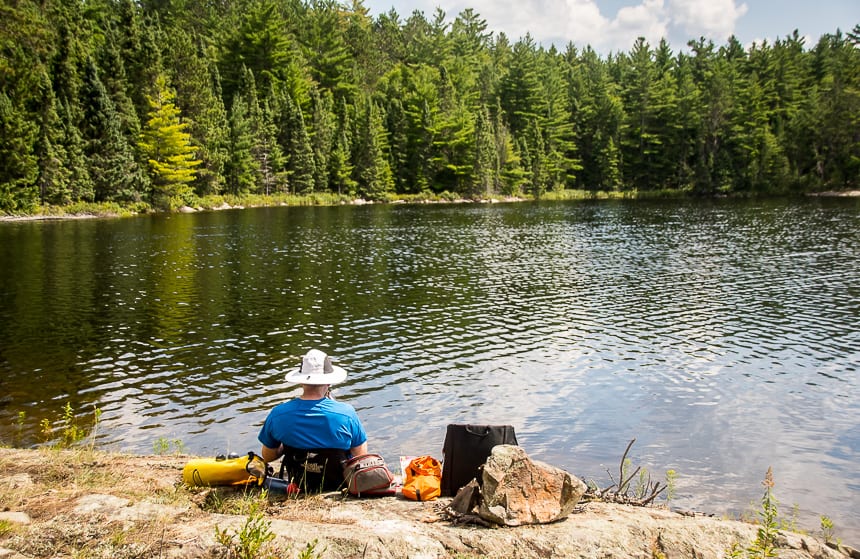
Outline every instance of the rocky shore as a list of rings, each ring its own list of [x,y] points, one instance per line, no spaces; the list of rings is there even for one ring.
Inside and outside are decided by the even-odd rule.
[[[258,489],[226,488],[188,488],[181,483],[181,473],[188,456],[137,456],[88,450],[34,450],[0,449],[0,559],[81,557],[140,558],[256,557],[347,558],[518,558],[683,558],[716,559],[730,556],[731,549],[743,550],[756,540],[757,525],[705,516],[688,516],[657,507],[638,507],[601,502],[583,502],[565,519],[554,523],[510,528],[491,528],[454,522],[444,511],[449,499],[418,503],[393,496],[375,499],[343,499],[338,493],[300,499],[275,498],[263,499]],[[860,558],[859,552],[803,534],[780,531],[777,541],[779,557],[795,559],[831,559]]]

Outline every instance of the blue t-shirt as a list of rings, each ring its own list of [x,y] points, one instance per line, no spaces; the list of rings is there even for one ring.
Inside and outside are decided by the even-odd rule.
[[[264,446],[275,449],[281,444],[301,449],[313,449],[324,448],[348,450],[364,443],[367,439],[364,429],[352,405],[326,398],[319,400],[304,400],[297,398],[277,405],[268,415],[257,438]]]

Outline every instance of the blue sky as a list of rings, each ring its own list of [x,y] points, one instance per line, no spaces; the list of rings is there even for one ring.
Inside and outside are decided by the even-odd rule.
[[[822,34],[835,32],[838,27],[845,33],[860,23],[860,0],[494,0],[365,0],[364,4],[373,16],[394,8],[403,20],[415,10],[423,11],[429,20],[438,6],[446,12],[448,21],[452,21],[461,10],[471,7],[488,22],[488,30],[505,32],[513,42],[528,31],[539,42],[547,46],[553,43],[562,48],[570,41],[580,47],[590,45],[602,54],[614,51],[628,51],[638,36],[643,36],[654,46],[664,36],[675,50],[684,48],[688,39],[705,36],[721,46],[732,33],[745,45],[787,36],[797,29],[807,40],[807,46],[813,45]]]

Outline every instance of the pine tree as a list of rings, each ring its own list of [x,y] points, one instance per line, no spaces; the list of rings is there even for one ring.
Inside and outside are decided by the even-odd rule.
[[[89,162],[86,156],[86,145],[79,129],[74,121],[73,112],[70,108],[68,103],[59,103],[59,115],[62,131],[61,143],[66,157],[66,166],[70,172],[69,183],[69,197],[72,202],[86,201],[91,203],[95,198],[95,187],[90,173]]]
[[[330,188],[336,193],[351,196],[355,196],[357,183],[352,178],[354,168],[352,164],[352,108],[342,98],[337,113],[337,128],[335,133],[336,137],[329,161]]]
[[[326,90],[321,91],[315,88],[310,91],[313,115],[313,121],[311,142],[314,156],[314,184],[317,191],[324,192],[329,190],[329,171],[334,139],[336,133],[333,109],[333,97],[330,91]]]
[[[38,190],[35,184],[38,172],[37,158],[34,153],[37,128],[25,118],[23,111],[14,105],[4,91],[0,90],[0,209],[7,211],[30,210],[38,201]]]
[[[225,163],[225,171],[227,192],[238,196],[245,195],[251,192],[255,185],[255,172],[256,166],[252,155],[253,139],[250,122],[247,116],[248,110],[246,103],[240,94],[235,94],[230,114],[230,144],[229,155]]]
[[[564,75],[566,68],[566,63],[553,47],[547,52],[540,51],[538,58],[538,73],[541,85],[541,102],[538,121],[543,134],[546,146],[548,187],[555,189],[562,189],[575,181],[576,175],[582,168],[577,153],[573,123]]]
[[[409,168],[408,161],[410,148],[408,119],[400,99],[395,97],[389,97],[385,113],[387,118],[386,127],[388,132],[390,151],[390,159],[389,164],[392,171],[395,191],[399,193],[406,193],[410,191],[410,184],[414,170]]]
[[[507,73],[501,81],[500,88],[500,99],[502,108],[507,116],[513,134],[518,135],[526,131],[537,116],[543,104],[542,100],[540,79],[537,73],[536,52],[536,46],[532,37],[528,34],[515,44],[511,54],[510,63]]]
[[[527,134],[530,159],[530,193],[537,199],[541,197],[547,190],[551,179],[548,172],[546,149],[541,129],[536,118],[530,126]]]
[[[136,142],[140,133],[140,121],[133,102],[128,93],[129,85],[125,66],[115,40],[116,31],[111,27],[107,31],[104,42],[99,52],[99,60],[100,76],[107,92],[115,106],[122,125],[122,132],[130,142]]]
[[[494,188],[496,192],[510,196],[517,196],[522,193],[521,189],[526,180],[526,174],[521,165],[521,159],[514,140],[504,121],[504,115],[498,102],[495,108],[493,131],[494,135],[494,144],[495,154],[493,160],[497,166],[494,176],[496,181]]]
[[[122,126],[114,106],[101,81],[93,59],[88,59],[85,69],[82,90],[82,102],[83,109],[82,134],[86,144],[86,154],[90,161],[90,172],[93,182],[96,201],[140,201],[148,193],[150,181],[135,160],[133,151],[121,130]]]
[[[280,3],[273,0],[252,0],[243,2],[234,28],[225,30],[229,35],[222,45],[222,54],[220,67],[225,95],[230,99],[240,89],[246,67],[253,73],[260,91],[267,91],[272,88],[285,88],[293,98],[298,98],[300,103],[305,101],[310,83],[306,75],[306,63],[291,37],[291,27],[285,19]]]
[[[312,77],[321,90],[329,91],[340,97],[347,97],[357,91],[353,80],[353,59],[350,55],[344,34],[345,28],[342,6],[335,0],[312,0],[303,25],[298,30],[304,53]]]
[[[439,71],[439,111],[434,115],[433,130],[433,160],[436,172],[434,187],[454,192],[464,192],[468,187],[474,164],[474,136],[475,116],[469,109],[465,101],[456,89],[444,65]]]
[[[475,131],[475,148],[474,167],[472,173],[472,180],[469,195],[475,199],[488,198],[494,194],[494,187],[498,179],[498,164],[494,135],[487,107],[481,107],[476,120]]]
[[[70,191],[70,177],[71,173],[67,166],[68,159],[62,142],[63,134],[60,118],[57,109],[57,104],[50,81],[47,74],[43,72],[39,90],[38,137],[35,146],[35,153],[38,163],[38,173],[37,182],[41,204],[65,205],[71,202]]]
[[[287,157],[287,170],[292,192],[296,194],[311,194],[314,190],[314,177],[316,173],[313,150],[301,109],[290,97],[287,93],[283,92],[280,96],[280,123],[278,127],[282,138],[281,144]]]
[[[243,67],[243,77],[240,83],[239,93],[247,109],[246,115],[251,139],[251,154],[255,164],[254,173],[255,177],[254,186],[251,192],[268,194],[278,189],[278,182],[283,180],[283,155],[281,149],[276,140],[276,129],[273,112],[266,99],[261,103],[258,96],[254,74],[247,68]],[[274,98],[273,91],[269,96]]]
[[[369,97],[365,101],[361,112],[354,155],[355,159],[354,176],[358,186],[358,194],[370,200],[384,200],[387,194],[393,191],[393,179],[387,156],[387,143],[385,137],[385,132],[379,107]]]
[[[626,119],[623,124],[622,135],[620,147],[623,153],[624,175],[632,188],[644,190],[662,187],[661,178],[656,160],[665,149],[663,145],[665,138],[658,133],[659,119],[657,105],[656,83],[659,78],[653,52],[645,39],[641,37],[635,42],[632,52],[622,63],[626,72],[625,80],[626,86],[623,95]]]
[[[146,115],[149,110],[147,95],[155,86],[157,78],[163,71],[163,63],[160,46],[164,43],[157,20],[147,20],[135,0],[118,0],[116,10],[118,19],[115,27],[117,34],[116,40],[130,85],[129,93],[137,115]]]
[[[172,208],[189,203],[192,193],[191,184],[195,177],[195,169],[201,162],[195,158],[195,149],[191,142],[191,135],[185,131],[188,125],[180,120],[181,110],[174,104],[175,94],[168,85],[164,76],[160,75],[156,79],[156,86],[152,96],[147,96],[150,107],[147,121],[141,133],[138,145],[147,159],[152,174],[152,200],[155,207]]]

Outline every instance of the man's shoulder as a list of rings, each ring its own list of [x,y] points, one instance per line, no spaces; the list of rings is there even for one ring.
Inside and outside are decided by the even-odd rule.
[[[326,399],[325,404],[326,409],[335,412],[351,415],[355,415],[355,410],[353,406],[345,402],[335,400],[331,399]]]

